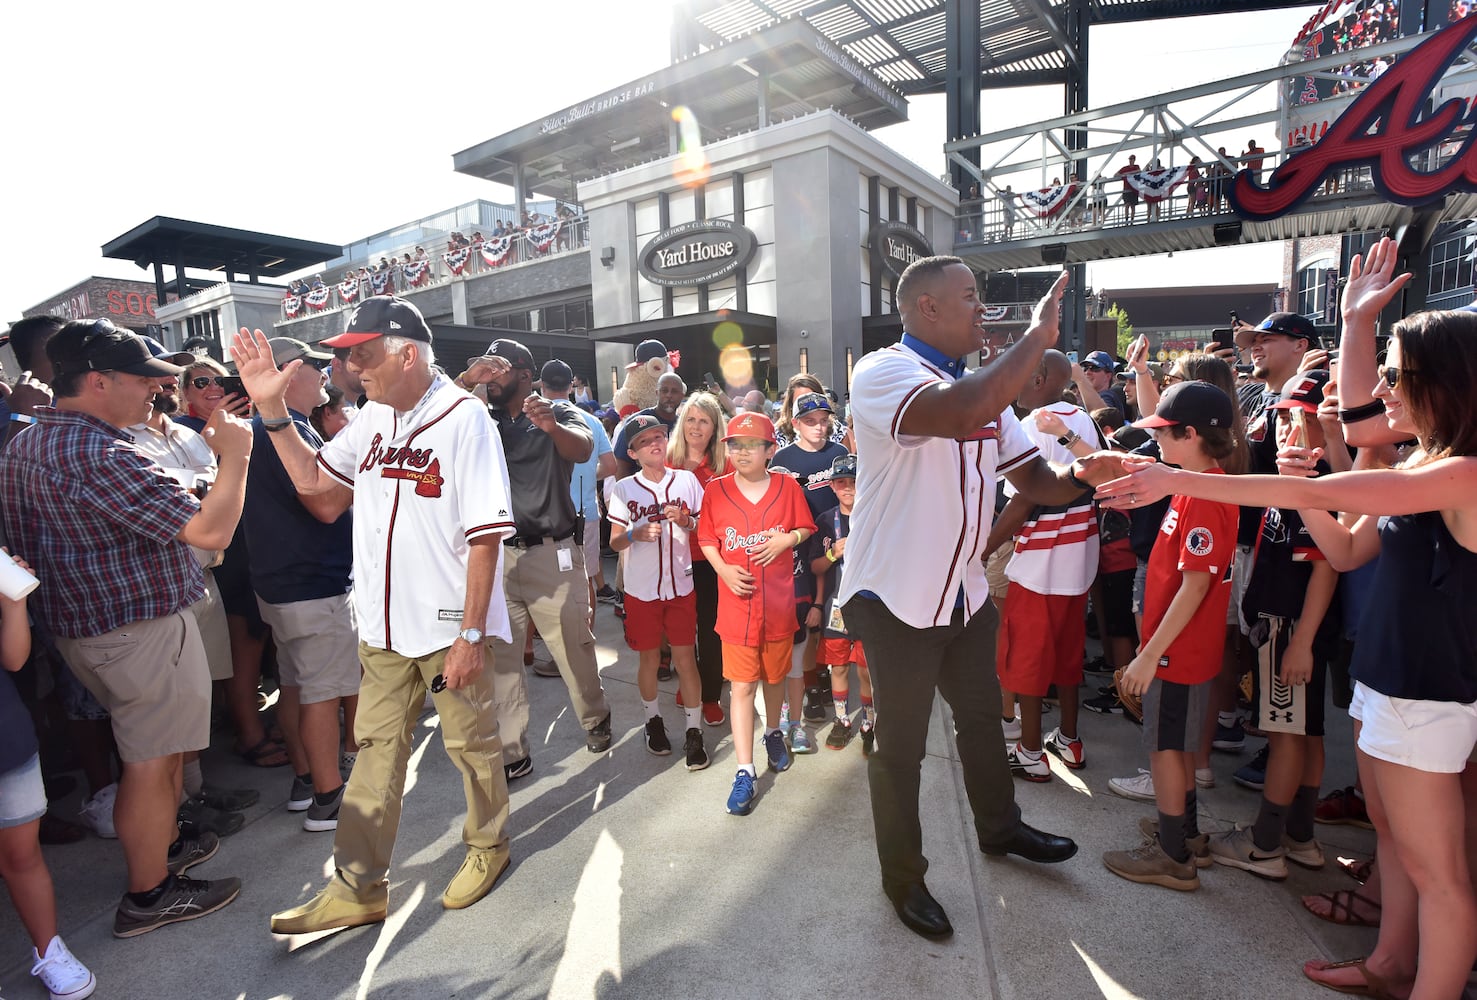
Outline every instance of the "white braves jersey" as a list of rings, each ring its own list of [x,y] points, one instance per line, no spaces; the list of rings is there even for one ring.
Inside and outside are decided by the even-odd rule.
[[[990,598],[981,555],[992,523],[996,476],[1030,460],[1039,453],[1010,409],[963,440],[905,435],[899,429],[908,407],[926,387],[956,380],[900,343],[864,356],[853,371],[852,414],[858,461],[857,498],[851,520],[839,600],[844,603],[862,590],[882,600],[892,614],[915,629],[949,624],[962,589],[965,621],[977,613]]]
[[[1096,512],[1090,496],[1085,495],[1067,504],[1052,506],[1038,506],[1016,537],[1012,556],[1005,569],[1007,578],[1039,594],[1075,596],[1087,592],[1096,576],[1099,564],[1099,545]],[[1057,436],[1038,430],[1035,417],[1043,409],[1049,409],[1088,443],[1097,443],[1098,431],[1091,417],[1080,406],[1060,401],[1032,412],[1021,423],[1047,461],[1060,465],[1070,465],[1074,458],[1069,448],[1058,443]],[[1013,496],[1017,491],[1008,481],[1005,486],[1007,495]]]
[[[646,479],[639,473],[615,482],[608,499],[608,519],[629,532],[648,523],[662,523],[662,535],[656,542],[634,541],[624,553],[627,557],[623,577],[626,594],[643,601],[668,600],[687,595],[693,591],[690,531],[660,518],[663,505],[676,504],[695,516],[701,509],[703,487],[691,471],[667,469],[659,482]]]
[[[490,536],[499,541],[514,532],[506,465],[500,438],[485,405],[438,374],[424,397],[408,414],[371,400],[357,418],[319,451],[318,462],[336,481],[355,489],[354,546],[354,604],[362,642],[414,658],[449,647],[464,627],[480,626],[486,635],[511,640],[501,572],[495,573],[486,622],[462,623],[470,540]]]

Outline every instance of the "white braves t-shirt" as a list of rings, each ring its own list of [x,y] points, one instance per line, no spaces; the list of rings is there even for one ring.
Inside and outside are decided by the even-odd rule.
[[[915,629],[949,624],[962,586],[966,622],[989,600],[982,555],[992,521],[996,477],[1030,460],[1038,451],[1010,409],[963,440],[904,435],[899,429],[908,407],[926,387],[956,379],[900,343],[865,356],[853,370],[852,411],[858,459],[857,494],[846,551],[846,569],[838,599],[843,603],[863,590],[883,600],[891,613]]]
[[[646,479],[639,473],[615,482],[608,499],[609,520],[624,527],[628,532],[648,523],[662,523],[662,536],[655,542],[635,541],[623,553],[627,558],[623,577],[625,593],[642,601],[668,600],[687,595],[693,591],[690,532],[672,522],[660,519],[662,506],[676,503],[687,512],[696,515],[701,509],[703,487],[691,471],[667,469],[660,482]]]
[[[1015,540],[1013,554],[1005,570],[1007,578],[1039,594],[1075,596],[1087,592],[1097,574],[1099,562],[1098,528],[1095,508],[1089,494],[1070,503],[1054,506],[1038,506],[1033,517],[1023,525]],[[1036,415],[1047,408],[1061,418],[1068,428],[1090,443],[1098,442],[1098,432],[1092,419],[1080,406],[1060,401],[1032,412],[1022,422],[1022,427],[1035,443],[1044,458],[1053,464],[1070,465],[1074,458],[1069,448],[1058,443],[1056,436],[1039,430],[1036,424]],[[1017,491],[1008,481],[1005,486],[1007,495],[1013,496]]]
[[[338,482],[355,489],[354,548],[354,603],[361,640],[375,648],[388,649],[407,657],[419,657],[449,647],[463,628],[479,625],[487,635],[512,640],[500,572],[495,574],[486,622],[462,623],[470,540],[490,536],[498,540],[514,532],[506,465],[500,438],[484,405],[439,374],[414,409],[403,414],[384,404],[368,401],[357,418],[319,451],[319,462]]]

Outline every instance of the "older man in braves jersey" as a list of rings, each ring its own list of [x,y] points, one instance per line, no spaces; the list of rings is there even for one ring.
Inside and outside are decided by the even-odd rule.
[[[335,842],[335,874],[327,888],[305,904],[272,916],[272,929],[279,933],[305,933],[380,921],[386,917],[389,863],[400,816],[412,728],[428,686],[440,715],[445,749],[462,775],[468,808],[463,830],[467,856],[441,898],[448,910],[469,906],[485,895],[508,864],[508,797],[492,691],[490,636],[510,638],[499,570],[502,539],[513,531],[505,461],[498,435],[480,402],[432,369],[431,331],[413,304],[392,296],[375,296],[354,310],[344,334],[323,343],[350,349],[347,365],[361,378],[369,401],[354,422],[318,451],[295,432],[283,395],[300,361],[277,370],[267,338],[241,330],[231,351],[284,468],[301,494],[354,490],[354,595],[364,673],[355,730],[360,750],[343,798]]]
[[[840,595],[845,621],[866,647],[877,709],[878,752],[869,760],[869,780],[883,887],[903,923],[924,936],[939,937],[953,933],[945,912],[927,890],[918,803],[921,766],[935,690],[951,705],[965,785],[982,851],[1042,862],[1064,862],[1078,850],[1073,840],[1039,832],[1022,822],[1000,738],[1000,697],[993,664],[997,615],[990,601],[983,562],[997,474],[1041,504],[1063,504],[1088,491],[1090,482],[1073,477],[1073,467],[1106,481],[1113,462],[1101,456],[1058,470],[1046,465],[1009,406],[1058,334],[1059,303],[1067,281],[1064,273],[1037,307],[1023,338],[981,371],[967,371],[963,356],[982,349],[984,312],[973,271],[956,257],[930,257],[912,263],[899,281],[896,297],[905,332],[902,342],[862,358],[853,375],[853,398],[868,401],[853,408],[859,462],[857,492]],[[897,540],[905,530],[911,559],[897,560]]]

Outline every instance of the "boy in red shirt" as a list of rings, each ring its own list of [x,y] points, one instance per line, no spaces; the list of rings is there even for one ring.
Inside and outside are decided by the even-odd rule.
[[[1211,683],[1219,671],[1239,511],[1238,507],[1175,495],[1164,518],[1147,566],[1142,647],[1119,679],[1125,693],[1143,698],[1144,739],[1149,749],[1158,820],[1143,819],[1139,827],[1150,840],[1136,849],[1104,853],[1104,866],[1127,880],[1185,891],[1199,888],[1197,869],[1211,864],[1207,837],[1198,831],[1194,757],[1201,736]],[[1164,462],[1192,471],[1220,473],[1219,462],[1234,450],[1232,400],[1211,383],[1193,381],[1176,384],[1163,395],[1156,413],[1134,425],[1153,429]]]
[[[789,476],[770,476],[766,466],[776,447],[773,423],[761,414],[740,413],[728,422],[725,438],[733,473],[710,481],[704,492],[697,536],[703,553],[721,580],[716,630],[723,644],[724,676],[731,681],[730,716],[735,752],[739,766],[726,811],[745,816],[752,810],[755,776],[753,761],[754,699],[757,685],[763,682],[766,720],[764,741],[770,767],[779,773],[792,763],[779,723],[784,681],[789,670],[795,623],[792,550],[816,530],[800,486]]]

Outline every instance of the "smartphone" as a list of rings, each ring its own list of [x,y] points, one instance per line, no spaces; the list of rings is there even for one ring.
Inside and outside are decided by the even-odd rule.
[[[1240,323],[1238,312],[1235,310],[1229,310],[1229,316],[1232,322],[1233,328]]]
[[[1294,406],[1288,411],[1292,426],[1297,435],[1296,440],[1299,447],[1308,447],[1308,435],[1306,419],[1306,411],[1300,406]]]
[[[241,378],[233,376],[222,377],[221,384],[224,391],[227,395],[233,394],[244,397],[247,395]]]
[[[1078,363],[1079,359],[1079,351],[1073,350],[1066,353],[1070,362],[1074,364]]]
[[[721,384],[715,375],[710,372],[705,372],[704,377],[707,384],[716,388],[721,386]]]

